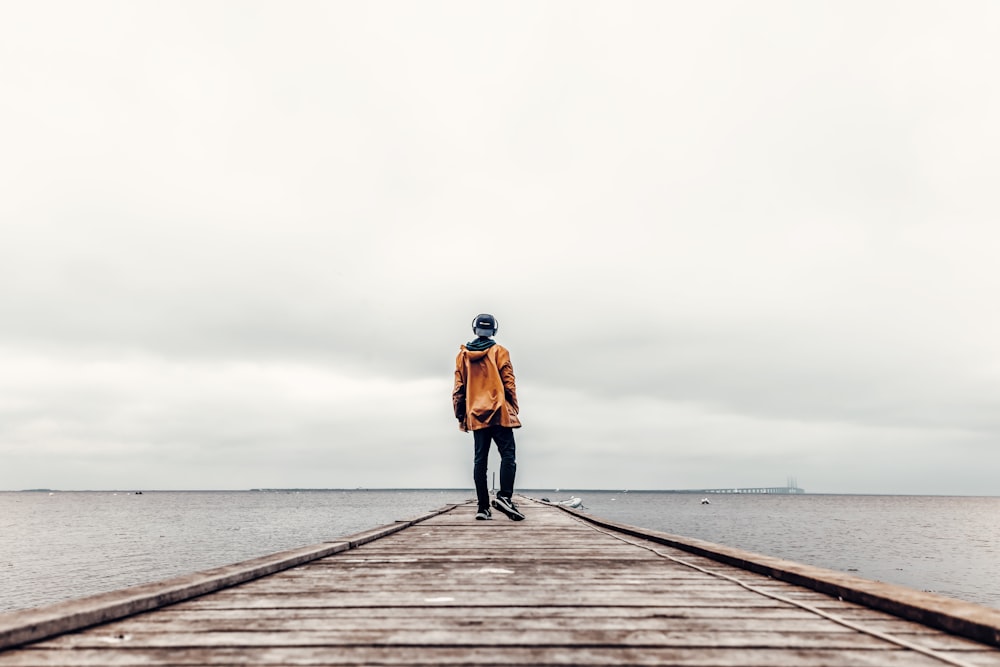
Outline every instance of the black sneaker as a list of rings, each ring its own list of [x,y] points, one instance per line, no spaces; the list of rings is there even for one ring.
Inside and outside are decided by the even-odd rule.
[[[483,508],[479,508],[475,517],[476,520],[491,520],[492,517],[491,510],[487,507]]]
[[[498,495],[492,503],[492,506],[507,515],[511,520],[518,521],[524,520],[525,516],[521,513],[511,499]]]

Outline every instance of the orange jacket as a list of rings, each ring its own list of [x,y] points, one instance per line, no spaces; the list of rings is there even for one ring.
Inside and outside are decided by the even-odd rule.
[[[498,343],[483,351],[468,350],[463,344],[456,359],[455,381],[453,393],[453,407],[461,431],[480,430],[492,425],[499,425],[515,428],[522,426],[517,416],[519,411],[516,394],[515,379],[508,351]]]

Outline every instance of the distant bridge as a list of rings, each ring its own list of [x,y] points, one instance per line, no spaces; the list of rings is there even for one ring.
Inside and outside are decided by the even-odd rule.
[[[667,492],[678,493],[705,494],[804,494],[805,490],[797,485],[797,481],[791,477],[785,487],[736,487],[709,489],[698,489],[670,490]]]
[[[805,490],[798,487],[736,487],[732,488],[710,489],[678,490],[671,490],[667,492],[675,493],[710,494],[804,494]]]

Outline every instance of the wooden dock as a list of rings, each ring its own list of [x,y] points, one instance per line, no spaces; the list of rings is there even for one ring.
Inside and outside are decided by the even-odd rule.
[[[582,513],[521,498],[526,521],[473,521],[474,505],[458,505],[352,537],[176,579],[28,611],[0,615],[0,666],[103,665],[507,665],[880,666],[1000,666],[1000,611],[684,538],[593,520]]]

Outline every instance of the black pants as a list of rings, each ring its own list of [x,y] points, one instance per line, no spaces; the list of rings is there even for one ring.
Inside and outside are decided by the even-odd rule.
[[[487,469],[491,440],[495,442],[501,457],[500,472],[500,489],[498,495],[510,498],[513,493],[516,470],[515,444],[513,428],[495,425],[479,430],[473,431],[474,439],[474,461],[473,474],[477,496],[477,501],[480,508],[489,507],[489,495],[487,481]]]

